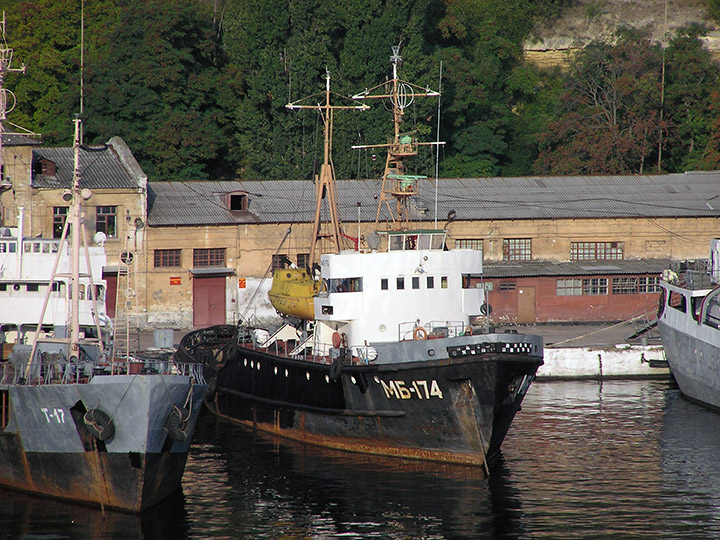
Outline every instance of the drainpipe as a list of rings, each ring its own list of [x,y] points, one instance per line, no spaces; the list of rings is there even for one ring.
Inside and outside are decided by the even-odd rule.
[[[19,207],[18,226],[18,242],[17,251],[16,258],[17,256],[18,279],[23,279],[23,269],[22,265],[23,259],[23,231],[24,211],[24,207]]]

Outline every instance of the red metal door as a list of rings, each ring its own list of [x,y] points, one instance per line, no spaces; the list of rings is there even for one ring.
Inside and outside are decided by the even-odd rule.
[[[116,307],[117,284],[118,278],[117,274],[104,274],[103,278],[106,282],[106,304],[105,306],[107,315],[111,318],[115,319]]]
[[[199,277],[195,276],[193,280],[193,324],[196,328],[221,324],[225,324],[226,320],[225,305],[225,285],[226,279],[224,276],[218,277]]]

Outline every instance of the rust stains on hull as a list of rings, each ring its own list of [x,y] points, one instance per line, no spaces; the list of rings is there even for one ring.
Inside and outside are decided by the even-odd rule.
[[[478,448],[478,452],[466,453],[443,451],[436,451],[418,448],[402,447],[392,444],[392,441],[374,441],[370,442],[348,437],[320,435],[314,434],[304,430],[306,413],[299,413],[298,424],[300,428],[280,428],[278,423],[265,423],[241,420],[222,413],[210,402],[208,406],[214,414],[226,420],[252,430],[257,430],[280,437],[303,443],[341,451],[406,459],[438,462],[483,467],[486,463],[484,453]]]
[[[160,502],[180,488],[186,455],[169,453],[131,456],[127,453],[106,453],[96,452],[74,453],[29,453],[19,450],[11,455],[6,452],[2,453],[0,485],[10,489],[91,506],[96,506],[134,513],[140,512]],[[8,437],[0,435],[0,440]]]

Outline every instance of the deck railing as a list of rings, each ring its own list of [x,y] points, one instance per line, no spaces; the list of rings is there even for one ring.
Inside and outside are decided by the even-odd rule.
[[[63,361],[43,361],[31,366],[29,375],[26,379],[26,363],[16,364],[9,362],[0,362],[0,384],[17,384],[22,383],[30,385],[59,384],[74,384],[90,382],[95,376],[128,374],[133,375],[183,375],[189,377],[197,384],[205,384],[202,364],[196,363],[180,363],[167,360],[158,360],[124,361],[111,363],[81,362]]]

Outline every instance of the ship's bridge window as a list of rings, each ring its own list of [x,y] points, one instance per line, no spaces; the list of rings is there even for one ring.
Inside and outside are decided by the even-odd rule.
[[[357,278],[335,278],[329,280],[329,292],[332,293],[357,292],[362,292],[362,278]]]
[[[66,288],[66,284],[63,282],[54,281],[52,285],[52,291],[58,293],[55,296],[63,298],[65,295]]]
[[[79,284],[79,299],[81,300],[85,300],[85,285],[83,284]],[[68,289],[68,299],[72,299],[73,295],[72,294],[72,289],[70,286]]]
[[[402,251],[404,246],[404,236],[400,235],[394,235],[390,236],[389,243],[389,251]]]
[[[407,232],[409,233],[391,234],[389,240],[389,251],[395,251],[434,250],[443,250],[445,247],[445,238],[446,236],[444,232],[419,232]]]
[[[684,313],[687,309],[686,299],[684,295],[675,291],[670,291],[668,299],[668,305],[673,308]]]
[[[720,305],[718,302],[717,298],[712,298],[709,302],[706,310],[704,324],[705,324],[714,328],[720,328]]]

